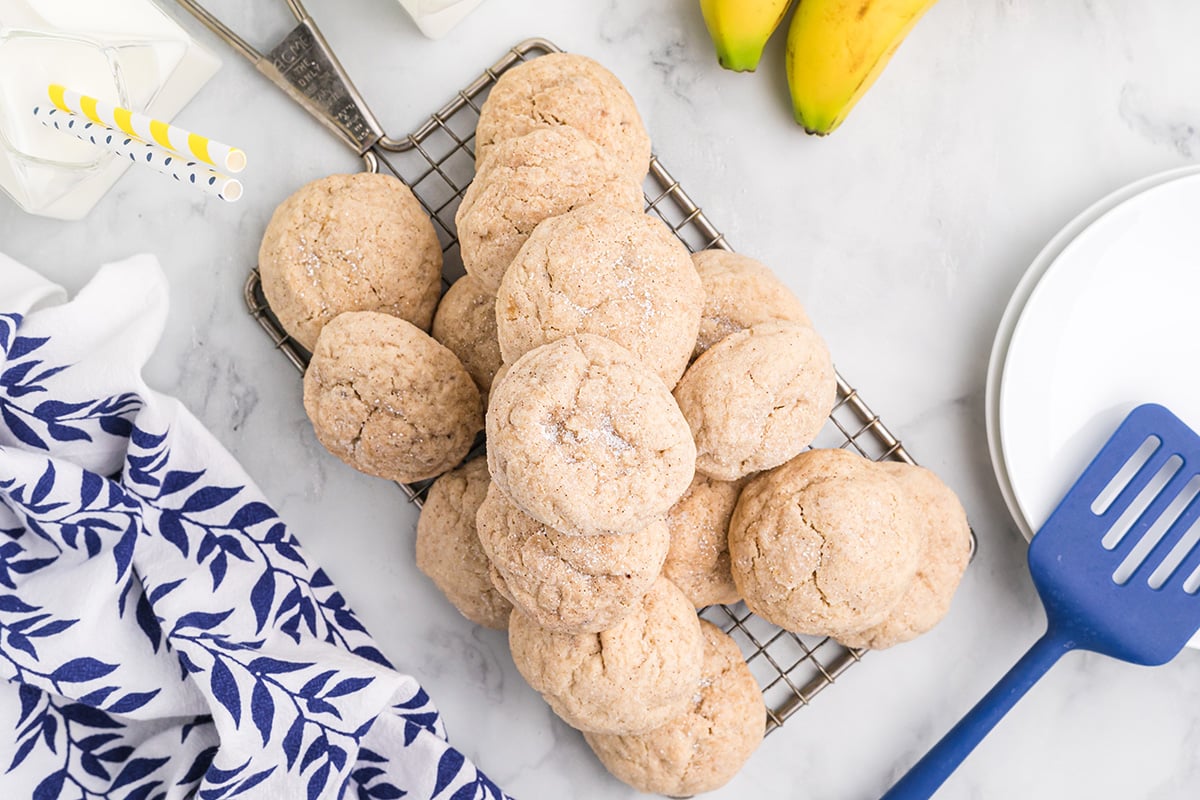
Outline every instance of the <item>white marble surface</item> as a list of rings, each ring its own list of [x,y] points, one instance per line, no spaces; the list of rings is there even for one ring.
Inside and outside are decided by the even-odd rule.
[[[988,349],[1009,293],[1042,244],[1086,204],[1133,178],[1193,162],[1200,145],[1199,5],[1181,0],[943,2],[930,12],[844,127],[826,140],[807,137],[791,123],[778,36],[757,75],[735,75],[718,69],[694,0],[655,3],[489,0],[441,42],[426,41],[391,0],[309,0],[310,9],[385,124],[397,134],[413,127],[514,43],[537,34],[603,61],[626,81],[666,162],[736,246],[770,263],[805,301],[845,373],[921,461],[939,471],[961,495],[980,538],[980,550],[946,622],[922,640],[866,659],[766,741],[737,778],[713,798],[874,798],[981,695],[1039,633],[1042,615],[1024,564],[1024,546],[1007,516],[992,475],[984,435],[983,388]],[[451,610],[411,563],[416,514],[393,486],[346,469],[316,444],[301,408],[299,376],[270,346],[241,306],[241,288],[270,210],[308,178],[357,167],[348,151],[249,67],[186,18],[185,24],[225,58],[225,67],[179,120],[248,150],[247,198],[233,207],[206,201],[147,172],[130,171],[84,222],[65,223],[29,217],[0,201],[0,249],[75,290],[105,261],[143,250],[158,254],[171,280],[172,321],[148,371],[151,383],[180,397],[242,461],[365,619],[390,657],[425,683],[441,707],[453,740],[514,796],[620,798],[635,794],[605,774],[579,736],[557,721],[514,671],[502,634],[475,629]],[[1194,797],[1200,777],[1200,653],[1186,652],[1169,666],[1149,671],[1090,656],[1069,656],[988,739],[942,790],[945,798]],[[284,3],[224,1],[212,6],[254,42],[266,44],[285,30]]]

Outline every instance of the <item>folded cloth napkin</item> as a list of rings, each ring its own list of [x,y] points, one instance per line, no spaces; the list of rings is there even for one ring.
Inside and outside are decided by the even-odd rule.
[[[359,798],[504,798],[503,793],[447,742],[438,711],[414,678],[395,672],[324,572],[311,566],[295,538],[231,455],[177,401],[148,389],[139,375],[166,322],[165,280],[155,260],[147,255],[107,266],[68,304],[62,290],[0,254],[0,677],[0,763],[0,798],[111,800]]]

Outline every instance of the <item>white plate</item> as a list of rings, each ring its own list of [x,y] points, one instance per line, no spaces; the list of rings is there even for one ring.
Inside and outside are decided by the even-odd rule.
[[[1002,495],[1021,533],[1029,540],[1108,433],[1102,433],[1086,453],[1079,452],[1078,432],[1086,428],[1096,429],[1089,421],[1097,415],[1094,389],[1098,377],[1089,375],[1080,385],[1072,386],[1073,377],[1053,368],[1051,346],[1058,347],[1064,311],[1055,310],[1054,303],[1063,301],[1061,295],[1051,291],[1035,302],[1029,314],[1035,322],[1024,325],[1025,311],[1041,280],[1052,269],[1067,276],[1053,280],[1060,285],[1099,278],[1101,273],[1090,273],[1078,254],[1064,252],[1082,234],[1101,236],[1109,213],[1151,189],[1200,174],[1200,167],[1186,167],[1144,178],[1117,190],[1092,205],[1060,230],[1036,257],[1020,281],[1004,313],[990,354],[985,397],[987,435],[992,463]],[[1079,462],[1070,464],[1071,456],[1030,467],[1031,449],[1043,453],[1051,442],[1033,442],[1032,438],[1047,427],[1052,428],[1051,438],[1056,442],[1077,441],[1072,451]],[[1010,475],[1011,465],[1006,446],[1017,450],[1016,463],[1027,472],[1016,479],[1023,492],[1020,502]],[[1023,333],[1010,374],[1009,353],[1020,320]],[[1122,325],[1136,326],[1136,309],[1128,309]],[[1118,366],[1109,376],[1109,381],[1118,383],[1124,378]],[[1040,492],[1029,487],[1039,481],[1050,483]],[[1067,304],[1077,310],[1081,296],[1077,296]],[[1194,180],[1188,190],[1195,197],[1196,189]],[[1012,409],[1004,398],[1015,398]],[[1099,221],[1098,230],[1094,235],[1091,226]],[[1180,374],[1175,365],[1167,374]],[[1188,334],[1186,319],[1179,324]],[[1077,344],[1078,336],[1066,337]],[[1195,263],[1192,270],[1200,270],[1200,263]],[[1060,256],[1068,264],[1060,267]],[[1034,420],[1027,423],[1020,415]]]

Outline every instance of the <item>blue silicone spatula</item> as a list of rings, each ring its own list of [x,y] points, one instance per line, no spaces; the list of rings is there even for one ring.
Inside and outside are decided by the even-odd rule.
[[[1028,552],[1029,568],[1048,617],[1047,631],[981,701],[883,796],[883,800],[930,798],[968,754],[1048,669],[1070,650],[1083,649],[1142,665],[1162,665],[1178,654],[1200,627],[1200,546],[1200,437],[1163,406],[1148,404],[1135,408],[1101,449],[1032,540]]]

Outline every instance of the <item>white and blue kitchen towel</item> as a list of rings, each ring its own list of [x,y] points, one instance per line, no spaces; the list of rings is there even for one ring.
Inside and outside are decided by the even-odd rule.
[[[393,669],[326,575],[308,562],[295,538],[231,455],[176,401],[146,388],[140,370],[159,339],[166,316],[165,280],[154,258],[143,256],[107,266],[69,304],[60,289],[0,254],[0,677],[0,770],[0,797],[40,800],[308,799],[503,798],[502,792],[447,742],[437,710],[416,680]]]

